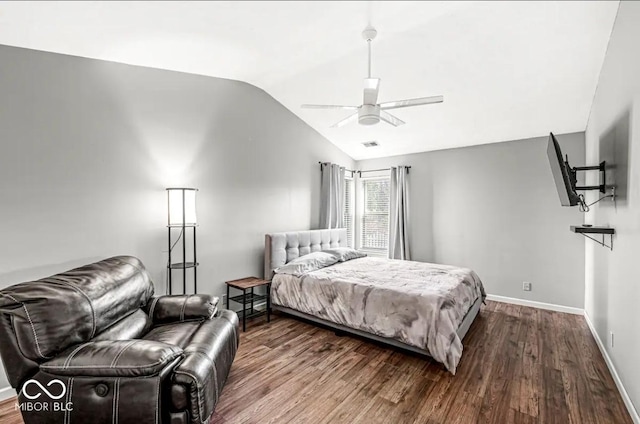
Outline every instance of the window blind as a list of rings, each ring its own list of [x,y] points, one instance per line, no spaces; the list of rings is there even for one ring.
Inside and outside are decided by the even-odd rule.
[[[345,180],[345,188],[344,193],[345,197],[344,202],[344,224],[347,229],[348,246],[353,247],[354,245],[354,214],[355,200],[354,196],[355,192],[354,187],[354,182],[353,178],[348,178],[348,176]]]
[[[362,189],[364,205],[361,226],[361,249],[385,250],[388,249],[389,239],[389,213],[390,183],[389,178],[362,179]]]

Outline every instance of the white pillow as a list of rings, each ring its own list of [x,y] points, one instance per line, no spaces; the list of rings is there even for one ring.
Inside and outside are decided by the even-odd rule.
[[[298,276],[313,271],[330,266],[338,262],[339,258],[334,254],[318,251],[300,257],[279,268],[275,269],[275,273],[282,274],[288,274]]]
[[[324,250],[322,251],[333,255],[337,257],[340,262],[345,262],[354,259],[362,258],[368,255],[365,253],[349,247],[337,247],[330,249]]]

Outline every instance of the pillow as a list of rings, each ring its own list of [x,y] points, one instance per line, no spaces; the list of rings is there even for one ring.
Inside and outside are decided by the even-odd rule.
[[[334,254],[319,251],[305,255],[293,260],[285,265],[276,269],[275,268],[275,273],[282,274],[288,274],[298,276],[313,271],[330,266],[338,262],[339,258]]]
[[[329,249],[322,251],[331,254],[337,257],[339,262],[345,262],[354,259],[362,258],[368,255],[365,253],[349,247],[339,247],[335,248]]]

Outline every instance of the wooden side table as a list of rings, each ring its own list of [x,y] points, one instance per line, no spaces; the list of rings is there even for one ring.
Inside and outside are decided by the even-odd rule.
[[[227,308],[229,308],[229,302],[232,301],[242,305],[242,309],[239,313],[242,317],[243,332],[246,331],[246,319],[256,317],[265,314],[267,315],[267,322],[270,322],[270,311],[271,307],[270,300],[270,290],[271,282],[266,280],[260,279],[256,277],[249,277],[241,279],[226,282],[227,288]],[[266,301],[266,311],[255,310],[256,302]],[[266,286],[266,295],[258,295],[254,293],[254,289],[261,286]],[[230,297],[230,287],[243,291],[241,295]],[[246,290],[250,290],[249,294]]]

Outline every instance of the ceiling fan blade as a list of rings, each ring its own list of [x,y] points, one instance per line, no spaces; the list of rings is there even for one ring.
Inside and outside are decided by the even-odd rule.
[[[375,78],[364,78],[364,89],[363,104],[371,105],[375,105],[377,102],[380,80],[381,79]]]
[[[430,97],[426,97],[396,101],[386,102],[379,105],[381,109],[394,109],[408,107],[438,103],[444,102],[443,96],[432,96]]]
[[[304,104],[300,106],[303,108],[312,109],[334,109],[353,110],[357,110],[358,106],[335,105],[322,105],[308,104]]]
[[[405,124],[405,122],[387,112],[381,109],[380,114],[380,119],[394,126],[395,127]]]
[[[330,127],[334,128],[338,128],[353,122],[356,122],[358,118],[358,114],[357,112],[343,119]]]

